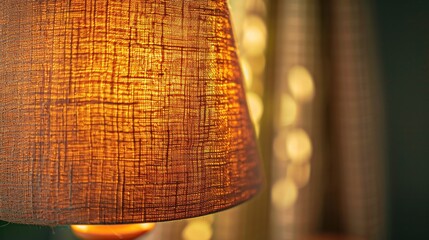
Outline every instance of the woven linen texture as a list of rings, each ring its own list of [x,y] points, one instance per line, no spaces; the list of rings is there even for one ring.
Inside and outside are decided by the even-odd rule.
[[[256,193],[262,180],[254,133],[248,114],[226,0],[218,0],[0,0],[0,219],[13,222],[46,225],[71,224],[151,222],[198,216],[231,207],[248,199]]]

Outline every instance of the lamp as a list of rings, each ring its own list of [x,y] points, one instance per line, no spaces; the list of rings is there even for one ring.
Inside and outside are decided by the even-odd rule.
[[[193,217],[211,213],[235,206],[256,194],[262,181],[259,157],[244,95],[242,75],[239,67],[226,0],[96,0],[62,0],[56,1],[4,0],[0,12],[0,162],[0,219],[17,223],[46,225],[83,224],[113,224],[155,222]]]

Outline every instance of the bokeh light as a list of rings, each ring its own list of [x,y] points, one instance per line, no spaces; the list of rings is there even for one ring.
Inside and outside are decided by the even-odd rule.
[[[287,126],[294,123],[297,117],[298,108],[296,102],[287,94],[283,94],[281,97],[281,104],[280,102],[281,109],[279,119],[279,127],[282,127]]]
[[[286,151],[288,155],[288,156],[292,162],[301,163],[305,161],[308,161],[311,156],[312,152],[312,145],[310,139],[308,135],[304,130],[299,128],[294,128],[296,129],[293,129],[287,134],[286,139]]]
[[[298,65],[291,68],[288,73],[288,82],[290,91],[292,95],[296,100],[304,102],[307,102],[313,99],[314,95],[314,83],[311,75],[307,69],[303,67]]]
[[[189,222],[185,228],[182,233],[182,236],[183,240],[207,240],[211,239],[213,232],[212,233],[212,228],[210,223],[206,221],[196,220],[192,220],[194,221]]]
[[[250,16],[244,20],[243,33],[242,46],[246,54],[252,56],[262,55],[265,49],[266,45],[266,38],[267,32],[264,21],[260,17],[254,16]]]
[[[276,208],[280,210],[284,210],[288,209],[293,206],[296,201],[298,194],[298,190],[294,182],[289,179],[281,179],[274,184],[272,188],[271,196],[271,200],[273,204]]]

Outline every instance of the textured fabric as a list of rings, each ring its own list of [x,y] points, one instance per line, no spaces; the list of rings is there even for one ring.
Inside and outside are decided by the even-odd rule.
[[[153,222],[196,216],[228,208],[248,199],[257,192],[262,178],[259,169],[259,158],[254,139],[254,131],[249,119],[226,1],[222,0],[27,0],[0,0],[0,219],[13,222],[47,225],[63,224]]]

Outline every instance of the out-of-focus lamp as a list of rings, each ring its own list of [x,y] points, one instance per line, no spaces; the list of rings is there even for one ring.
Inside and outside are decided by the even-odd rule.
[[[199,216],[229,208],[249,199],[258,191],[262,179],[254,132],[247,109],[242,76],[237,57],[226,0],[106,0],[102,1],[90,0],[1,0],[0,14],[0,219],[17,223],[48,225],[86,224],[88,226],[73,226],[83,238],[94,239],[99,235],[85,235],[97,224],[119,224],[140,223],[133,226],[145,232],[150,226],[140,224]],[[94,232],[106,232],[101,228]]]

